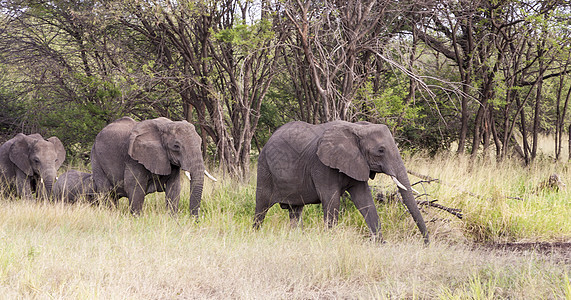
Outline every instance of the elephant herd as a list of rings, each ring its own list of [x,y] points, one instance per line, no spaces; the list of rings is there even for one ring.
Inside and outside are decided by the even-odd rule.
[[[92,173],[70,170],[56,178],[57,172],[64,160],[66,153],[63,145],[57,137],[45,139],[39,134],[24,135],[20,133],[0,146],[0,177],[4,192],[13,192],[21,198],[31,198],[33,193],[38,197],[74,202],[81,196],[90,200],[97,194],[106,195],[114,204],[122,197],[128,197],[131,214],[137,215],[141,213],[145,195],[154,192],[165,192],[166,206],[175,214],[178,210],[181,188],[181,174],[184,170],[191,180],[189,206],[191,215],[198,216],[205,174],[209,175],[205,169],[201,149],[202,142],[193,125],[185,121],[172,121],[166,118],[159,118],[138,122],[128,117],[123,117],[104,127],[96,137],[91,152]],[[368,179],[373,179],[377,173],[383,173],[391,177],[397,186],[404,202],[427,244],[429,239],[425,223],[415,200],[405,167],[393,137],[387,126],[365,122],[354,123],[338,121],[315,125],[297,121],[283,125],[270,138],[260,153],[258,163],[254,228],[258,228],[262,223],[267,212],[274,204],[279,203],[281,208],[288,210],[291,224],[295,227],[300,223],[303,209],[306,204],[322,204],[326,224],[330,227],[336,224],[340,207],[340,198],[346,190],[363,217],[373,237],[382,241],[379,217],[368,184]]]

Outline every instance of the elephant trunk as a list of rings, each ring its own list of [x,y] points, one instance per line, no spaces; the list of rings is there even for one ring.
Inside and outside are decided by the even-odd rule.
[[[191,177],[190,184],[190,190],[189,209],[191,215],[197,217],[199,213],[203,188],[204,178],[204,173],[205,169],[201,154],[196,157],[194,157],[193,162],[189,163],[188,167],[183,166],[183,170],[189,171]]]
[[[406,190],[399,186],[399,191],[402,197],[404,203],[409,211],[422,235],[424,239],[425,244],[429,244],[429,238],[427,229],[423,218],[418,207],[417,203],[415,199],[412,191],[412,187],[409,180],[404,163],[402,165],[396,172],[396,177],[401,184],[406,188]]]
[[[52,170],[48,170],[40,173],[42,174],[40,174],[41,181],[37,187],[37,189],[36,193],[47,199],[47,198],[51,197],[52,193],[53,186],[55,182],[56,178],[56,174],[57,172]]]

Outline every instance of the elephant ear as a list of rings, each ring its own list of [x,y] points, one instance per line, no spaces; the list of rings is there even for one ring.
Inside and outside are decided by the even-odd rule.
[[[23,172],[28,176],[33,176],[33,171],[32,167],[30,163],[29,155],[30,145],[29,146],[30,139],[22,133],[18,133],[14,138],[14,142],[10,147],[9,156],[10,160]]]
[[[367,181],[370,174],[370,170],[368,164],[359,147],[358,137],[355,133],[354,128],[350,126],[343,125],[341,126],[335,126],[325,131],[318,143],[317,155],[322,163],[329,167],[334,168],[354,179],[360,181]]]
[[[47,141],[53,144],[55,149],[58,161],[56,165],[56,171],[62,165],[65,159],[66,153],[65,149],[62,143],[59,138],[58,138],[54,136],[49,138],[48,137]]]
[[[166,150],[163,146],[161,136],[161,126],[169,119],[163,118],[159,118],[157,119],[142,121],[134,127],[130,135],[128,153],[130,157],[144,165],[145,168],[155,174],[162,175],[167,175],[171,173],[171,165]]]

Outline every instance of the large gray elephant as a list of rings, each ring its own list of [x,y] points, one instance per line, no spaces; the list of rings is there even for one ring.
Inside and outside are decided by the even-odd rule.
[[[205,169],[201,149],[201,139],[193,125],[185,121],[172,121],[166,118],[159,118],[137,122],[127,116],[115,121],[103,128],[96,138],[91,153],[92,174],[97,192],[109,193],[115,203],[122,196],[129,197],[130,211],[134,214],[139,214],[142,208],[145,195],[157,191],[164,191],[166,195],[166,205],[173,213],[178,211],[181,187],[181,169],[189,172],[191,177],[190,194],[190,214],[197,216],[202,194]]]
[[[292,224],[300,223],[303,205],[322,203],[325,220],[329,227],[337,223],[340,204],[340,196],[347,190],[350,194],[352,200],[364,218],[373,236],[382,240],[379,217],[367,182],[369,178],[373,179],[376,173],[384,173],[390,176],[398,186],[404,202],[417,225],[427,244],[429,240],[427,229],[414,197],[404,164],[388,126],[364,122],[354,123],[335,121],[318,125],[313,125],[298,121],[283,125],[272,135],[260,153],[258,164],[255,217],[254,228],[259,228],[269,208],[276,203],[288,210]]]
[[[59,168],[65,160],[66,152],[62,143],[57,137],[51,137],[46,140],[39,134],[35,134],[27,135],[20,133],[0,146],[0,182],[6,182],[8,189],[15,189],[18,196],[24,198],[31,198],[34,191],[36,196],[43,195],[50,195]]]
[[[69,203],[74,203],[82,197],[89,202],[93,202],[96,193],[94,184],[92,174],[75,170],[69,170],[59,176],[53,187],[53,198],[57,201],[61,201]]]

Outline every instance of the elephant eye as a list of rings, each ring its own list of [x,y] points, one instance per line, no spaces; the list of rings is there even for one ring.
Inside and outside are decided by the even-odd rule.
[[[37,164],[41,163],[40,162],[39,158],[33,158],[33,162]]]
[[[378,152],[380,155],[384,155],[385,151],[385,148],[384,147],[380,147],[378,150]]]
[[[177,143],[176,143],[172,145],[172,149],[175,151],[179,151],[180,149],[180,145]]]

